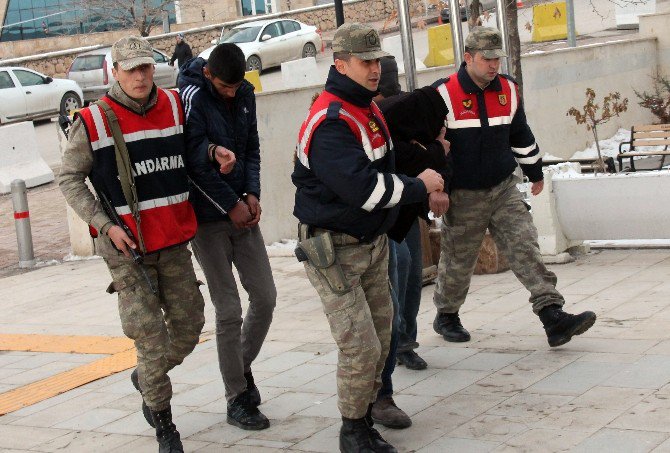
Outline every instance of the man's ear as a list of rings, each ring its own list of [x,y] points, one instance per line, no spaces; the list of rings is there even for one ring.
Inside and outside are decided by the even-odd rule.
[[[463,54],[464,60],[466,63],[466,64],[470,64],[473,62],[473,58],[474,56],[468,52],[466,52]]]
[[[211,82],[212,78],[210,71],[209,71],[207,66],[204,66],[203,69],[203,75],[208,79],[209,79]]]
[[[118,80],[117,74],[118,74],[117,68],[113,66],[112,69],[112,74],[115,80]]]
[[[346,61],[338,59],[334,60],[334,65],[336,69],[340,74],[345,75],[346,75],[347,71],[347,65]]]

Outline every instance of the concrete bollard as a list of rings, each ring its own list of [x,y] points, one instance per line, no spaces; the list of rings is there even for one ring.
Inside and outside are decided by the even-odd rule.
[[[35,266],[36,262],[34,256],[32,237],[25,180],[17,179],[11,182],[11,189],[18,249],[19,263],[19,268],[30,268]]]

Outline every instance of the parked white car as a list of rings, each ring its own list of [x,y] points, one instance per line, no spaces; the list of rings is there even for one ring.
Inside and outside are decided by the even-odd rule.
[[[76,109],[81,108],[83,101],[83,94],[81,88],[74,81],[63,79],[55,79],[30,69],[21,67],[0,67],[0,124],[18,121],[41,119],[56,116],[60,113],[68,114]]]
[[[73,61],[67,73],[67,78],[77,82],[83,90],[85,102],[96,101],[106,94],[115,81],[112,74],[111,46],[79,54]],[[170,58],[166,54],[154,49],[153,56],[156,62],[155,66],[154,83],[163,88],[172,88],[176,86],[176,82],[179,71],[177,67],[169,65]]]
[[[213,40],[213,44],[228,43],[234,43],[242,49],[247,63],[247,71],[256,70],[260,72],[264,69],[280,65],[284,62],[307,57],[316,57],[317,51],[321,49],[322,42],[320,32],[316,27],[305,24],[295,20],[285,19],[277,19],[273,20],[262,20],[245,23],[228,30],[224,29],[218,42]],[[207,59],[215,46],[213,46],[200,53],[200,57]]]

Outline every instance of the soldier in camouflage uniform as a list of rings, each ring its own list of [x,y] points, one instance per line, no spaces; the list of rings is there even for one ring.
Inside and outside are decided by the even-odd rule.
[[[69,133],[69,140],[63,156],[59,185],[67,201],[77,214],[97,232],[96,251],[106,261],[113,280],[107,292],[118,292],[118,306],[123,332],[136,343],[138,365],[130,378],[142,395],[145,419],[155,428],[160,452],[184,452],[179,435],[172,421],[170,405],[173,390],[167,372],[182,362],[197,344],[204,321],[204,303],[186,243],[194,236],[197,225],[188,197],[188,187],[184,162],[183,117],[178,95],[156,87],[153,82],[154,62],[150,45],[142,38],[131,37],[121,39],[112,47],[113,73],[117,80],[103,100],[119,119],[119,126],[125,142],[137,198],[135,203],[127,201],[120,182],[122,172],[116,167],[116,152],[108,119],[101,105],[93,104],[80,112]],[[85,178],[90,179],[99,195],[105,193],[121,220],[138,240],[133,240],[122,227],[114,223],[88,188]],[[129,247],[143,254],[144,263],[138,266],[130,257]]]
[[[513,174],[518,164],[531,182],[531,193],[537,196],[543,189],[542,159],[534,137],[527,123],[516,82],[504,74],[499,76],[500,58],[506,56],[502,48],[502,36],[496,29],[476,26],[466,39],[464,61],[458,73],[433,85],[443,97],[448,108],[446,138],[451,144],[454,172],[450,188],[450,208],[443,217],[440,258],[434,301],[438,311],[433,327],[446,341],[461,342],[470,341],[470,334],[462,325],[458,313],[465,300],[485,231],[489,230],[499,249],[508,259],[513,272],[530,293],[530,300],[534,313],[540,316],[551,347],[567,343],[574,336],[585,332],[595,323],[596,315],[589,311],[574,316],[563,311],[564,298],[556,289],[557,278],[543,263],[537,240],[537,230],[517,188],[518,178]]]
[[[343,423],[340,433],[340,450],[346,452],[396,452],[373,427],[371,408],[381,384],[380,376],[389,350],[393,312],[388,280],[388,241],[385,232],[394,224],[400,205],[425,201],[429,193],[443,188],[442,176],[432,170],[426,170],[416,178],[394,174],[394,154],[387,127],[382,114],[372,100],[377,93],[380,71],[380,57],[384,56],[377,32],[364,24],[346,23],[337,30],[333,41],[334,63],[330,70],[324,91],[315,101],[300,131],[296,162],[292,178],[297,188],[293,213],[301,222],[297,255],[304,261],[308,278],[318,293],[339,351],[337,376],[338,404]]]

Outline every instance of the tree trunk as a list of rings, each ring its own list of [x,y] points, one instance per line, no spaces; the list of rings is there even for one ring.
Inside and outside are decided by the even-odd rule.
[[[523,97],[523,84],[521,64],[521,47],[518,29],[518,18],[516,0],[506,0],[505,4],[506,10],[507,21],[509,40],[508,59],[510,71],[510,75],[515,78],[519,86],[519,90],[522,97]]]

